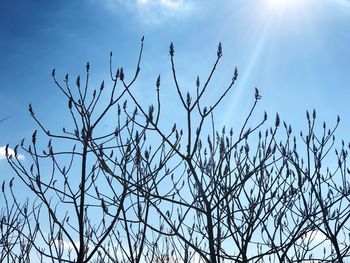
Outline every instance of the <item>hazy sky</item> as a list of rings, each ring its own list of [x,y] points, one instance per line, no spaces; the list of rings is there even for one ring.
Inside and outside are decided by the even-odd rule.
[[[162,83],[164,102],[180,103],[166,96],[169,89],[174,89],[173,83],[168,78],[170,67],[168,49],[170,42],[174,42],[180,80],[184,90],[193,88],[196,76],[206,77],[215,58],[218,41],[223,43],[223,58],[212,86],[211,94],[219,94],[231,78],[235,65],[239,71],[239,78],[236,86],[223,102],[218,115],[218,123],[235,124],[253,101],[254,87],[258,86],[263,97],[257,111],[257,116],[261,116],[265,109],[273,117],[276,111],[280,112],[281,118],[299,129],[305,122],[305,110],[317,108],[321,125],[323,119],[333,124],[338,113],[342,119],[339,135],[347,141],[350,130],[349,102],[350,92],[350,1],[344,0],[145,0],[102,0],[68,1],[24,0],[20,1],[0,0],[0,89],[1,111],[0,118],[12,117],[1,124],[0,146],[18,143],[22,137],[29,137],[36,127],[27,110],[30,101],[41,119],[50,127],[61,127],[66,117],[62,112],[66,102],[51,80],[51,69],[56,68],[57,79],[63,79],[66,73],[75,76],[84,72],[86,61],[91,63],[92,85],[99,83],[108,76],[109,51],[113,51],[117,67],[124,66],[126,70],[126,77],[130,76],[136,62],[141,37],[145,35],[145,48],[140,77],[135,91],[139,97],[149,95],[154,89],[154,81],[160,72],[165,79]]]

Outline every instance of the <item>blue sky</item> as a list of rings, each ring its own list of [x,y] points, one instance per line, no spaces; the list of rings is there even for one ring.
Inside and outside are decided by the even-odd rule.
[[[24,137],[29,139],[33,131],[38,128],[28,114],[28,103],[32,103],[37,116],[52,130],[60,130],[69,117],[65,111],[68,103],[55,86],[51,78],[51,69],[56,68],[56,77],[62,81],[67,72],[73,80],[79,74],[84,75],[86,61],[91,63],[91,86],[97,86],[103,79],[109,80],[109,52],[113,50],[115,67],[125,67],[127,79],[134,73],[141,37],[145,35],[145,47],[140,76],[132,92],[147,103],[153,99],[155,81],[159,73],[163,76],[161,88],[165,120],[170,119],[181,124],[183,112],[177,110],[180,101],[173,98],[174,85],[171,79],[171,70],[168,51],[170,42],[174,42],[178,76],[183,91],[193,90],[197,74],[203,79],[207,76],[216,57],[216,49],[219,42],[223,44],[223,58],[211,85],[207,102],[222,92],[230,81],[235,65],[240,71],[236,86],[224,99],[215,116],[218,128],[224,124],[238,129],[253,102],[254,88],[258,87],[263,95],[253,119],[257,122],[266,110],[273,125],[273,118],[276,112],[297,131],[306,128],[305,110],[317,109],[320,127],[324,119],[332,127],[338,114],[342,117],[337,136],[349,142],[350,126],[349,102],[350,94],[350,1],[346,0],[107,0],[72,0],[68,1],[26,0],[0,0],[0,90],[1,110],[0,119],[11,117],[0,124],[0,181],[14,176],[4,159],[2,147],[8,143],[13,147]],[[38,140],[46,144],[46,140],[39,136]],[[25,195],[27,191],[16,191],[16,193]]]
[[[141,36],[145,35],[145,51],[136,92],[139,97],[147,96],[154,90],[154,81],[159,73],[165,76],[162,82],[164,101],[175,107],[177,102],[167,96],[167,90],[175,89],[169,77],[170,70],[168,50],[170,41],[174,41],[180,81],[185,90],[193,88],[196,75],[206,76],[215,57],[218,41],[223,43],[223,57],[210,94],[219,94],[231,78],[234,67],[238,66],[239,76],[236,87],[224,100],[217,117],[219,125],[238,125],[253,100],[254,86],[258,86],[263,97],[257,110],[257,116],[261,116],[265,109],[272,117],[278,110],[282,119],[291,124],[298,130],[305,126],[305,110],[316,108],[320,120],[334,123],[338,113],[342,120],[338,136],[346,140],[350,130],[349,102],[350,90],[350,1],[344,0],[226,0],[217,1],[200,0],[108,0],[60,1],[28,0],[18,1],[0,0],[0,82],[1,118],[12,117],[1,124],[0,146],[9,143],[14,146],[22,137],[29,137],[36,127],[27,110],[30,101],[41,119],[50,127],[61,127],[66,117],[61,111],[67,103],[54,86],[50,75],[52,68],[56,68],[57,77],[62,79],[67,72],[74,76],[83,73],[87,61],[91,62],[92,84],[108,78],[108,66],[109,52],[113,51],[117,66],[125,66],[127,77],[134,68]]]

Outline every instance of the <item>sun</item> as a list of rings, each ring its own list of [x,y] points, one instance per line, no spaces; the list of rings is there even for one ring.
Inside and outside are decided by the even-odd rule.
[[[289,1],[288,0],[267,0],[268,5],[277,7],[279,6],[283,6],[287,4],[285,3]]]
[[[301,14],[302,13],[308,9],[308,0],[263,0],[264,5],[265,7],[264,9],[271,15],[275,15],[284,17],[287,16],[292,16],[292,17],[296,16],[300,16]]]
[[[279,10],[288,8],[299,8],[305,0],[266,0],[267,5],[269,8]]]

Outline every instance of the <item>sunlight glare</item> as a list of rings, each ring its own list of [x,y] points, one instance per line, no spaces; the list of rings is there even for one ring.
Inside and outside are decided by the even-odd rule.
[[[274,7],[281,7],[285,5],[288,0],[267,0],[268,5]]]
[[[302,19],[310,10],[310,0],[263,0],[260,2],[264,4],[263,11],[265,16],[272,18],[277,18],[282,20],[279,23],[287,24],[292,23]]]
[[[294,8],[292,9],[299,8],[300,8],[302,4],[305,1],[301,0],[266,0],[266,1],[268,8],[278,11],[289,9]]]

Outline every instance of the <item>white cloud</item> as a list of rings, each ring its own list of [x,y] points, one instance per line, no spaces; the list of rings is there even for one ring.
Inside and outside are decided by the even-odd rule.
[[[64,248],[64,250],[70,250],[74,249],[74,244],[75,246],[75,247],[79,247],[80,243],[75,241],[73,246],[73,243],[65,240],[56,240],[53,242],[57,245],[55,246],[60,246]]]
[[[140,22],[148,24],[159,24],[163,23],[172,19],[181,19],[186,18],[194,14],[196,5],[194,4],[194,0],[131,0],[127,1],[123,0],[103,0],[99,2],[102,2],[107,9],[113,12],[121,12],[125,11],[133,13]],[[94,2],[98,3],[97,1]]]
[[[318,230],[313,230],[315,231],[311,231],[307,232],[307,233],[303,238],[306,240],[308,240],[319,243],[324,241],[328,239],[327,238],[322,232]]]
[[[6,149],[5,151],[6,146],[2,146],[4,147],[0,147],[0,160],[2,160],[6,159]],[[8,147],[8,152],[9,156],[14,156],[15,154],[13,149],[9,148]],[[19,160],[23,160],[26,158],[22,155],[17,153],[17,157]]]
[[[159,0],[159,4],[164,7],[167,8],[172,9],[176,9],[183,8],[187,5],[186,4],[183,0]]]

